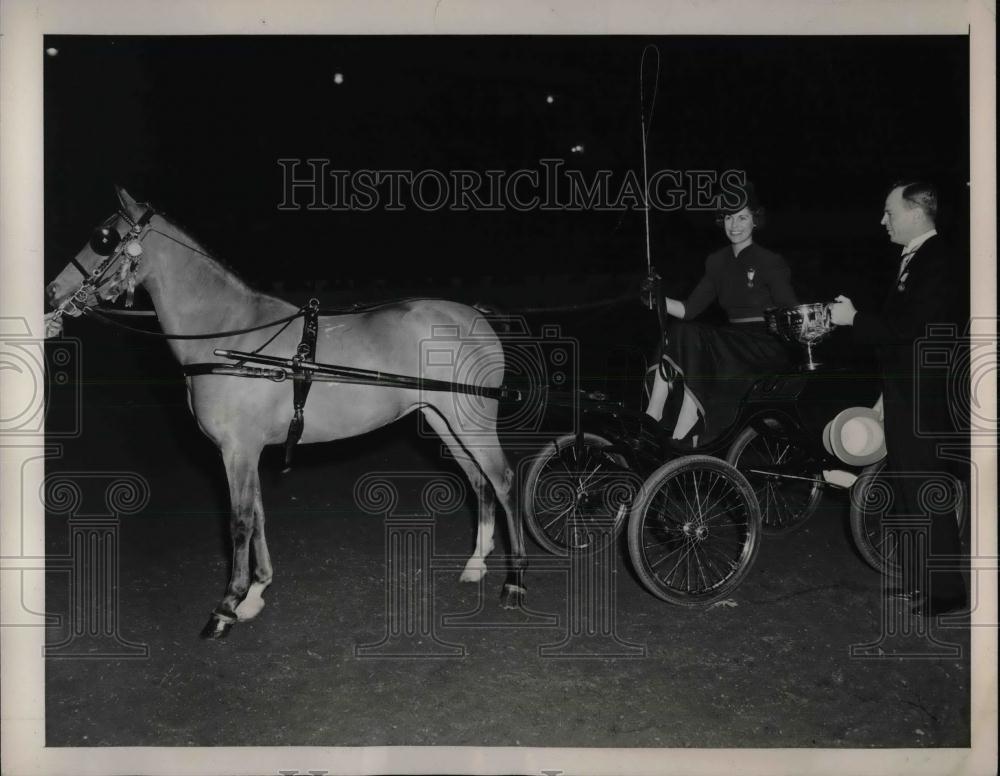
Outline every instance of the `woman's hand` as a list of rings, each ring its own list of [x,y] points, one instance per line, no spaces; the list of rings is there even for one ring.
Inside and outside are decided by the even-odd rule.
[[[685,306],[683,302],[672,298],[663,296],[660,286],[661,277],[653,271],[649,276],[643,279],[640,285],[640,299],[647,309],[655,309],[659,299],[663,299],[666,311],[669,316],[681,319],[685,318]]]
[[[835,302],[829,305],[830,317],[833,324],[840,326],[852,326],[857,312],[857,311],[850,299],[842,295],[835,297]]]
[[[653,309],[656,305],[656,301],[660,295],[660,284],[661,278],[656,272],[651,272],[648,276],[643,279],[640,284],[640,302],[648,309]]]
[[[667,297],[665,299],[665,305],[668,315],[680,319],[685,319],[685,307],[684,303],[678,300]]]

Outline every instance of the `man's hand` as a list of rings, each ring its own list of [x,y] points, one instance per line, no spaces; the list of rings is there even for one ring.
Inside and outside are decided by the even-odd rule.
[[[852,326],[857,312],[857,311],[850,299],[842,295],[835,297],[835,302],[829,305],[830,314],[832,323],[839,326]]]
[[[63,329],[62,314],[58,312],[54,312],[44,315],[45,331],[45,338],[59,337],[62,335]]]

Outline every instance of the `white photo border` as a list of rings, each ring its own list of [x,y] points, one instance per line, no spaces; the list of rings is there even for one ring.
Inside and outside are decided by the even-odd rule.
[[[767,35],[970,34],[971,56],[972,317],[996,319],[995,2],[945,0],[651,0],[613,3],[564,0],[495,3],[440,0],[357,3],[292,0],[278,3],[255,0],[6,0],[0,7],[0,176],[0,316],[25,318],[32,333],[41,335],[43,272],[43,34],[234,34],[238,35],[355,34],[712,34]],[[971,749],[873,750],[744,749],[722,750],[483,748],[453,747],[44,748],[43,628],[2,628],[2,731],[3,771],[12,774],[210,774],[277,773],[294,761],[336,773],[541,773],[556,766],[566,773],[690,774],[713,773],[777,774],[830,773],[994,773],[997,754],[996,630],[972,627]],[[5,439],[0,448],[0,511],[4,524],[0,557],[44,556],[42,507],[32,498],[33,512],[23,515],[23,535],[13,536],[9,521],[21,520],[21,492],[37,492],[39,481],[22,482],[20,462],[31,445]],[[996,547],[996,482],[983,477],[978,498],[981,547]],[[975,610],[974,618],[996,618],[995,573],[979,584],[991,599]],[[974,451],[977,470],[996,476],[996,438],[991,446]],[[24,604],[35,611],[44,611],[44,587],[39,580],[23,589]],[[6,600],[12,586],[1,586],[4,609],[23,602]],[[995,373],[981,389],[996,397]]]

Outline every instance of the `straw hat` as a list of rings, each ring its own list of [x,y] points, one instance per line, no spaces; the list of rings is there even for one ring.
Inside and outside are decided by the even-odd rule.
[[[883,425],[874,409],[866,407],[852,407],[841,412],[826,425],[823,434],[823,444],[828,452],[847,464],[854,466],[866,466],[874,463],[887,456]]]

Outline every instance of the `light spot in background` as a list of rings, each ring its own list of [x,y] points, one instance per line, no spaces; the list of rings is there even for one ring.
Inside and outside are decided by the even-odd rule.
[[[56,56],[58,53],[58,49],[54,47],[48,47],[45,52],[48,56],[52,57]]]
[[[555,99],[553,95],[549,94],[551,95],[547,95],[546,99],[546,103],[549,104],[553,104]]]
[[[335,74],[333,79],[335,84],[339,85],[343,83],[344,77],[342,73],[339,72]]]
[[[575,153],[580,154],[584,153],[584,148],[583,144],[577,144],[570,149],[571,153]]]

